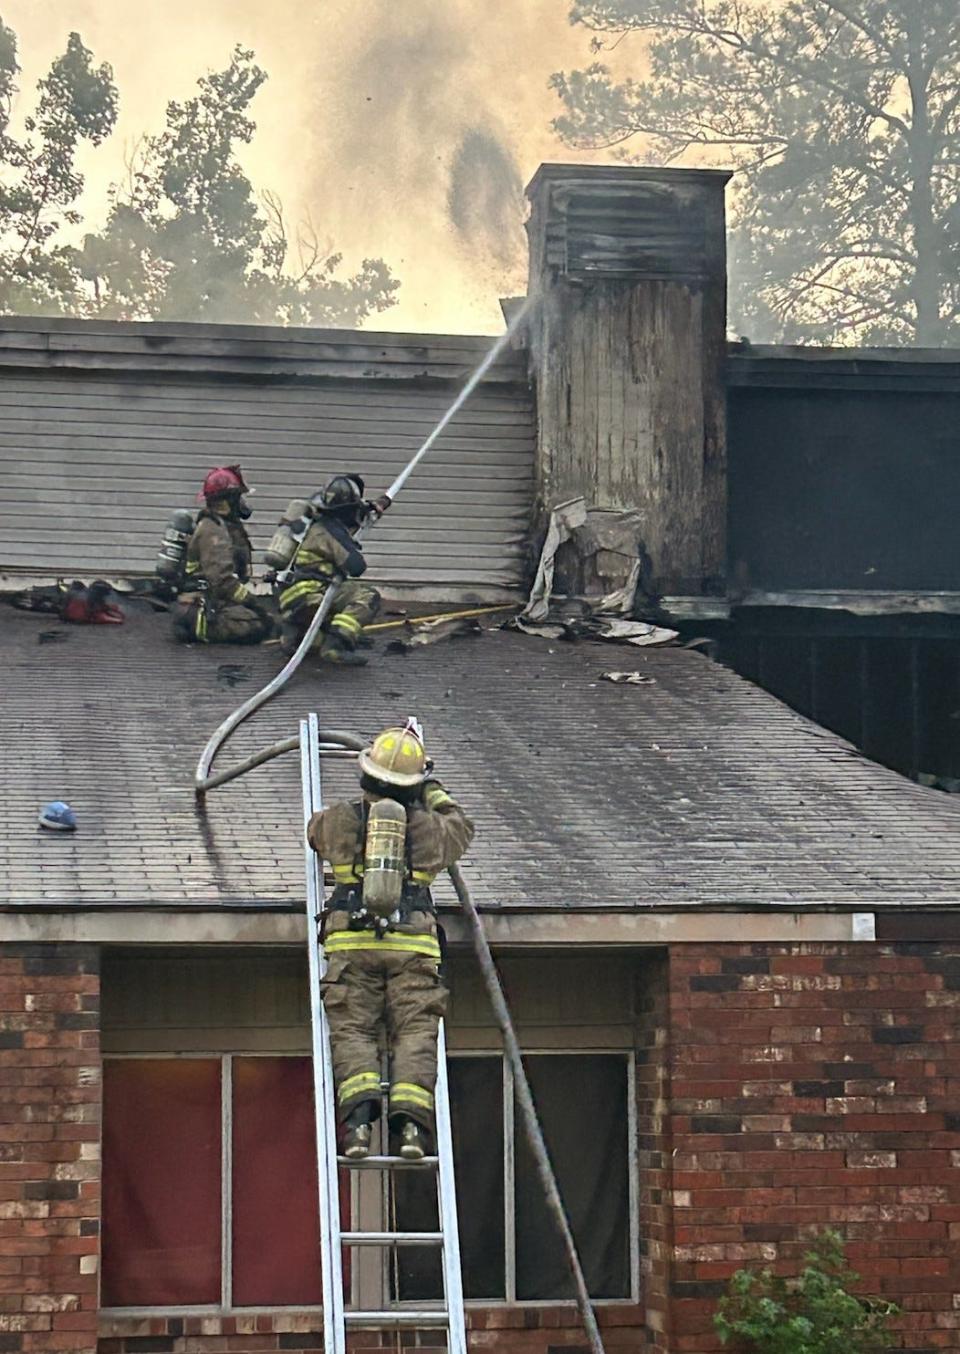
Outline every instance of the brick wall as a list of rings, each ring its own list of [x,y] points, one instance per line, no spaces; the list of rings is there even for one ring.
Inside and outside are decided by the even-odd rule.
[[[848,1254],[866,1290],[896,1301],[902,1308],[896,1347],[926,1354],[960,1345],[960,947],[909,943],[884,945],[686,946],[671,953],[669,1018],[674,1225],[670,1354],[718,1349],[710,1319],[729,1275],[744,1264],[769,1264],[784,1273],[795,1272],[806,1238],[827,1224],[848,1238]]]
[[[0,1354],[44,1354],[48,1351],[92,1351],[96,1349],[98,1296],[100,1101],[98,950],[90,946],[7,945],[0,949]]]
[[[729,1275],[743,1264],[770,1264],[784,1273],[795,1272],[808,1236],[826,1224],[840,1229],[866,1289],[893,1299],[903,1308],[897,1335],[900,1349],[918,1354],[960,1349],[960,946],[902,944],[683,946],[642,966],[637,1039],[642,1252],[647,1315],[632,1305],[599,1309],[605,1342],[611,1352],[645,1347],[662,1354],[694,1354],[719,1349],[710,1320]],[[81,946],[7,946],[0,959],[0,1354],[95,1350],[100,1169],[97,953]],[[313,1312],[274,1315],[101,1319],[99,1354],[255,1354],[320,1348],[319,1317]],[[571,1307],[474,1308],[469,1318],[471,1347],[500,1354],[547,1354],[584,1349],[586,1341]],[[356,1334],[351,1349],[383,1349],[393,1338]],[[419,1343],[437,1345],[439,1333],[424,1333]]]
[[[322,1314],[289,1312],[218,1317],[103,1317],[98,1354],[279,1354],[283,1351],[322,1351]],[[468,1343],[471,1349],[504,1354],[589,1354],[589,1346],[577,1311],[571,1304],[536,1307],[468,1307],[467,1312]],[[605,1348],[612,1354],[636,1351],[643,1343],[640,1308],[630,1304],[598,1308],[597,1315]],[[396,1333],[371,1331],[350,1333],[347,1344],[351,1354],[396,1348]],[[433,1348],[446,1348],[446,1332],[436,1331],[400,1332],[400,1345]]]

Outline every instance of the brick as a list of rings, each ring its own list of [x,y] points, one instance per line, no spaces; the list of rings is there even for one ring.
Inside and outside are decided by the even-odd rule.
[[[793,1086],[793,1095],[799,1098],[822,1098],[843,1096],[845,1092],[845,1086],[842,1081],[825,1080],[821,1081],[794,1081]]]
[[[23,1197],[28,1200],[64,1200],[78,1198],[79,1188],[78,1182],[67,1180],[48,1180],[40,1182],[27,1182],[23,1188]]]
[[[846,1154],[846,1165],[853,1169],[895,1169],[898,1163],[897,1154],[893,1152],[865,1151],[851,1151]]]
[[[741,1132],[743,1122],[739,1116],[729,1115],[701,1115],[692,1117],[691,1124],[691,1131],[695,1134],[732,1134]]]
[[[919,1026],[879,1026],[872,1031],[872,1039],[874,1043],[896,1045],[918,1043],[923,1042],[923,1029]]]
[[[677,1299],[708,1299],[712,1301],[716,1300],[723,1296],[726,1291],[727,1285],[722,1281],[675,1281],[670,1284],[670,1295]]]
[[[740,978],[734,974],[721,974],[719,975],[696,975],[690,978],[690,991],[717,994],[737,991],[740,985]]]
[[[770,958],[761,956],[737,956],[721,959],[720,970],[722,974],[748,975],[753,974],[766,974],[770,972]]]

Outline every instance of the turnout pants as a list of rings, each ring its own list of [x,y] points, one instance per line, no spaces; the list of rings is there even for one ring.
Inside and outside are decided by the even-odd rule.
[[[181,608],[174,621],[174,632],[176,639],[183,643],[214,643],[257,644],[270,637],[273,632],[273,623],[266,614],[240,603],[230,603],[207,613],[199,603],[195,602]]]
[[[371,932],[335,930],[325,938],[328,968],[320,986],[330,1029],[339,1119],[343,1119],[365,1100],[380,1106],[380,1030],[384,1034],[389,1060],[389,1117],[408,1117],[432,1132],[434,1120],[434,1090],[436,1081],[438,1020],[445,1012],[448,993],[439,975],[439,949],[434,935],[389,931],[381,941]],[[418,942],[432,953],[418,953],[411,947]],[[360,940],[358,949],[349,945]]]
[[[337,634],[346,641],[351,648],[355,647],[364,626],[370,623],[379,613],[381,600],[380,595],[373,586],[358,580],[345,580],[335,585],[336,593],[331,611],[315,643],[314,648],[321,648],[326,632]],[[319,580],[305,580],[282,590],[279,598],[281,615],[298,641],[305,633],[330,584]]]

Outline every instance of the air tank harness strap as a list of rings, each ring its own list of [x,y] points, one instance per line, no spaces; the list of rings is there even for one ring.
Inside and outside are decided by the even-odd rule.
[[[289,611],[306,601],[319,601],[327,589],[330,583],[337,576],[335,569],[328,572],[316,568],[308,571],[302,570],[298,567],[295,572],[296,581],[279,591],[278,602],[282,611]]]
[[[363,928],[367,914],[364,909],[362,890],[358,881],[352,878],[354,867],[334,867],[335,887],[329,901],[329,911],[343,910],[350,914],[350,924],[354,929]],[[421,911],[434,916],[436,910],[429,887],[432,877],[426,872],[418,871],[404,884],[400,906],[401,922],[406,922],[411,912]],[[338,869],[344,871],[349,868],[350,876],[337,881]]]

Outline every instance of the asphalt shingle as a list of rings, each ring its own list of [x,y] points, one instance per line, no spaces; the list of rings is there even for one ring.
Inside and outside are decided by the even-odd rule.
[[[695,652],[547,642],[506,632],[490,632],[399,655],[375,653],[366,670],[308,669],[228,742],[218,769],[296,731],[299,716],[317,709],[322,724],[368,734],[413,712],[423,720],[438,772],[477,820],[478,834],[466,866],[478,902],[487,907],[870,906],[960,903],[960,805],[865,760],[854,748],[795,714],[765,693]],[[278,669],[277,649],[179,648],[170,639],[167,618],[133,613],[124,627],[80,628],[5,609],[0,614],[0,777],[0,902],[60,904],[288,903],[302,898],[299,769],[293,753],[210,795],[206,819],[197,814],[192,789],[193,767],[211,729]],[[35,825],[39,805],[50,798],[66,798],[77,811],[80,829],[71,836],[45,833]],[[602,682],[603,670],[630,667],[655,679],[639,687]],[[339,763],[327,772],[328,798],[351,791],[354,769]]]

